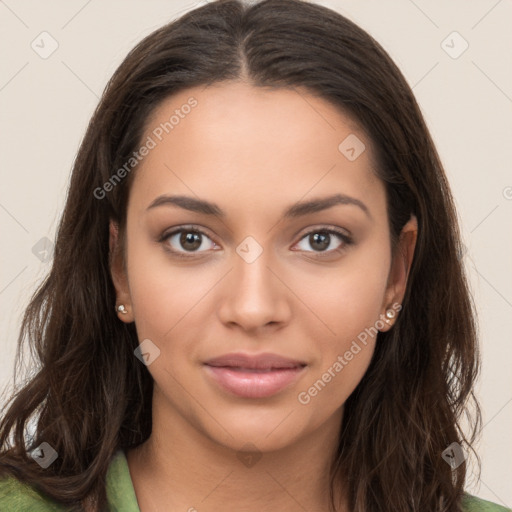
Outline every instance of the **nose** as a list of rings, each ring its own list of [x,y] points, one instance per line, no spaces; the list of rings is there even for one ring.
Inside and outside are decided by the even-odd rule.
[[[290,298],[293,294],[286,285],[286,280],[280,274],[277,264],[268,257],[270,251],[265,250],[252,262],[247,261],[236,253],[233,254],[233,268],[223,281],[218,310],[219,319],[226,325],[238,325],[242,330],[253,331],[271,327],[279,328],[289,322],[291,310]]]

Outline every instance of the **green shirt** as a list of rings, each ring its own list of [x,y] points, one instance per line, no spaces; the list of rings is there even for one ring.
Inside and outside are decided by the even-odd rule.
[[[34,489],[11,476],[0,481],[0,511],[4,512],[64,512],[68,509],[62,505],[57,504]],[[124,451],[119,450],[112,459],[106,476],[107,494],[110,512],[140,512]],[[464,512],[512,512],[512,510],[467,494],[464,499]]]

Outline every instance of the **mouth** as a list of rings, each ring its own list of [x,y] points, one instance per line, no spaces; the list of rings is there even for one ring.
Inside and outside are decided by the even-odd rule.
[[[213,367],[225,367],[251,369],[285,369],[294,368],[307,365],[304,361],[289,358],[273,353],[247,354],[249,353],[233,353],[222,355],[208,360],[204,363]]]
[[[228,369],[236,372],[247,373],[263,373],[274,372],[284,370],[293,370],[298,369],[304,366],[297,367],[283,368],[269,368],[265,369],[251,368],[240,367],[220,366],[211,366],[211,368],[217,368]],[[209,366],[211,365],[206,365]]]
[[[263,354],[256,356],[252,356],[244,354],[231,354],[207,361],[204,365],[208,377],[225,392],[239,397],[250,398],[264,398],[272,396],[282,391],[293,384],[304,374],[307,364],[303,362],[286,358],[273,354]]]

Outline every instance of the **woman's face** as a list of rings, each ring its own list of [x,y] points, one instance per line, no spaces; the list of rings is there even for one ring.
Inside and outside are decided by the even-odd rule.
[[[344,403],[366,372],[374,351],[376,329],[384,331],[391,328],[383,319],[387,309],[398,309],[405,290],[406,272],[414,247],[415,218],[406,227],[402,242],[406,257],[392,261],[384,185],[371,171],[371,143],[355,124],[326,101],[298,90],[268,90],[234,82],[186,90],[166,100],[148,121],[129,198],[126,237],[126,275],[117,263],[112,270],[119,303],[124,303],[129,313],[119,316],[124,322],[134,321],[147,358],[148,369],[154,380],[154,425],[180,425],[234,450],[252,442],[261,452],[288,446],[322,428],[338,432]],[[284,362],[263,357],[262,367],[230,357],[216,363],[211,360],[230,354],[253,356],[274,354],[288,360]],[[112,245],[117,241],[112,229]]]

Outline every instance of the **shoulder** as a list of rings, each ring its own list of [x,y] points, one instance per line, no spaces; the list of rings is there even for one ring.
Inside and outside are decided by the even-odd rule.
[[[66,508],[57,504],[52,500],[44,496],[32,487],[20,481],[13,477],[7,477],[0,480],[0,510],[12,512],[25,512],[29,510],[32,512],[65,512]],[[512,512],[512,509],[490,502],[465,493],[462,502],[464,512]],[[111,477],[116,473],[119,478],[124,473],[128,473],[126,461],[123,452],[119,452],[115,456],[109,472]],[[123,494],[129,501],[126,505],[131,505],[125,510],[139,510],[135,505],[134,495],[130,496],[126,496],[126,490],[134,492],[130,485],[129,489],[117,489],[118,493]],[[116,478],[110,478],[107,482],[107,486],[116,486]],[[122,481],[127,477],[122,477],[118,480]],[[128,495],[132,494],[128,491]]]
[[[70,509],[46,496],[30,485],[23,482],[12,476],[0,478],[0,511],[17,512],[66,512]],[[119,449],[113,456],[108,469],[106,480],[106,489],[108,502],[111,509],[126,512],[140,512],[130,475],[129,469],[124,451]]]
[[[512,509],[478,498],[466,493],[462,501],[463,509],[464,512],[512,512]]]
[[[32,487],[20,481],[14,477],[10,476],[0,479],[0,510],[12,512],[24,512],[28,511],[39,512],[62,512],[66,509],[57,504],[52,500],[44,496]]]

